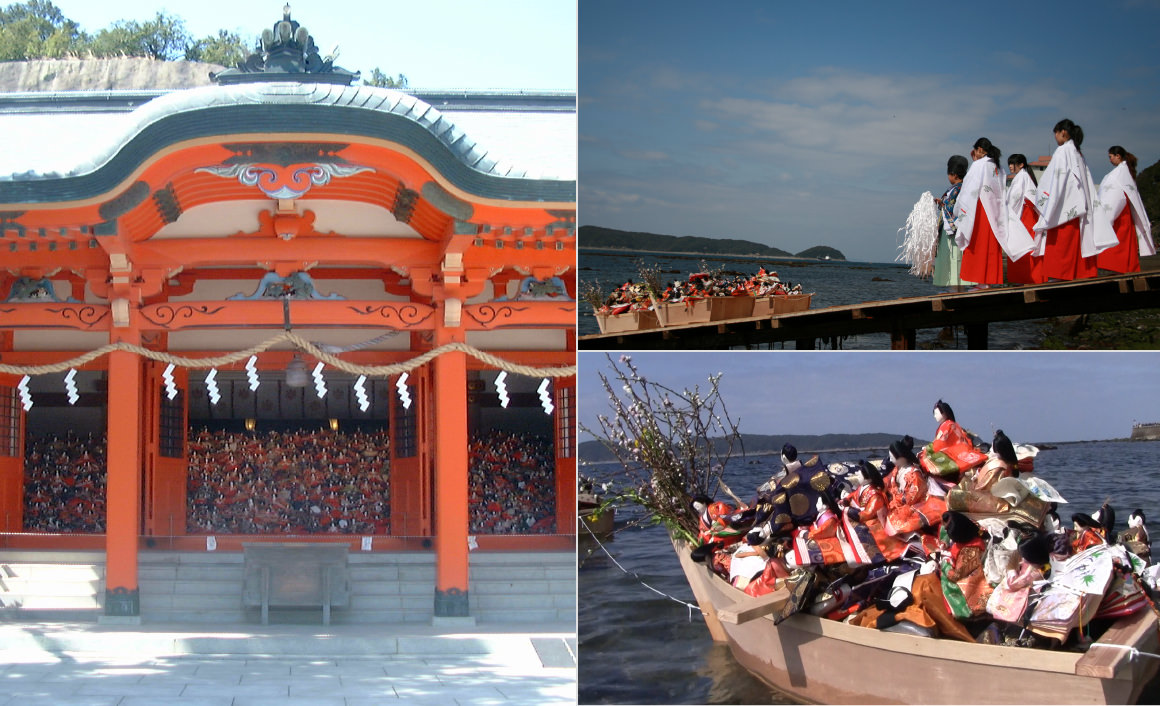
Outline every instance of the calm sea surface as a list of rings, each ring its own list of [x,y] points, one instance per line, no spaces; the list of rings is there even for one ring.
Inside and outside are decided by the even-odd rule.
[[[625,527],[626,522],[636,516],[631,508],[617,509],[618,532],[604,546],[625,569],[638,575],[639,579],[623,573],[593,541],[582,538],[579,555],[579,703],[666,704],[782,704],[795,702],[763,685],[733,661],[727,648],[713,643],[700,615],[678,602],[642,587],[640,580],[683,602],[696,603],[663,527]],[[1051,483],[1070,503],[1060,506],[1060,517],[1066,524],[1075,512],[1093,513],[1107,497],[1117,512],[1117,529],[1125,529],[1128,514],[1139,506],[1149,518],[1153,535],[1160,529],[1160,490],[1155,469],[1160,468],[1160,442],[1101,441],[1060,444],[1056,450],[1042,450],[1036,460],[1036,475]],[[725,480],[741,498],[752,497],[755,487],[768,478],[779,463],[778,456],[764,456],[748,460],[732,460],[726,469]],[[612,473],[617,465],[588,466],[584,473],[597,476]],[[859,454],[821,456],[823,462],[860,458]],[[961,703],[970,703],[970,695],[963,694]]]
[[[606,294],[629,278],[638,282],[637,260],[660,267],[666,280],[684,280],[699,269],[703,259],[710,268],[753,275],[762,263],[776,271],[782,280],[803,285],[804,291],[815,293],[810,307],[816,308],[936,294],[944,290],[909,274],[907,266],[901,264],[824,261],[789,261],[748,258],[717,258],[672,254],[623,254],[618,252],[582,249],[579,253],[579,275],[581,283],[598,281]],[[1043,320],[1033,321],[992,323],[988,330],[988,342],[991,349],[1037,348],[1042,337]],[[960,328],[956,337],[940,339],[938,329],[920,329],[917,333],[918,348],[967,349],[966,337]],[[840,344],[842,349],[853,350],[890,349],[890,337],[884,333],[848,337]],[[579,334],[583,335],[599,333],[599,328],[590,306],[581,302],[579,309]]]

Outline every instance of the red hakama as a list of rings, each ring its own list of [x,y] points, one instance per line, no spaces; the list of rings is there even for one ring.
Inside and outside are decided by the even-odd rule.
[[[1113,222],[1113,227],[1119,243],[1114,247],[1100,252],[1096,257],[1097,267],[1120,273],[1136,272],[1140,270],[1139,255],[1139,242],[1132,214],[1132,206],[1129,200],[1123,209]]]
[[[1081,234],[1078,219],[1073,219],[1056,228],[1049,228],[1046,232],[1046,245],[1043,260],[1043,275],[1048,278],[1067,280],[1090,278],[1097,276],[1096,256],[1082,258],[1081,247]]]
[[[1047,279],[1043,272],[1043,258],[1029,253],[1017,260],[1008,262],[1007,271],[1007,281],[1016,284],[1032,284],[1045,283]],[[1024,199],[1020,220],[1030,236],[1034,237],[1034,226],[1039,217],[1030,201]]]
[[[976,206],[976,216],[970,241],[963,251],[960,273],[960,279],[981,284],[1003,284],[1003,252],[992,229],[980,199]]]

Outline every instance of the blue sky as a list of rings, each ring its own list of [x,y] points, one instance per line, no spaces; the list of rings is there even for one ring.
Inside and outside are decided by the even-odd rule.
[[[1110,170],[1106,149],[1115,143],[1138,155],[1142,168],[1160,160],[1160,40],[1160,2],[1153,0],[1033,3],[944,3],[764,2],[757,0],[709,3],[680,0],[584,0],[580,5],[580,223],[669,234],[743,238],[797,252],[814,245],[831,245],[855,260],[892,261],[896,254],[899,229],[923,190],[939,195],[946,188],[945,165],[950,154],[967,155],[976,138],[987,135],[1004,154],[1050,155],[1055,147],[1051,127],[1066,116],[1085,128],[1084,150],[1096,182]]]
[[[930,412],[939,398],[951,405],[959,422],[989,441],[993,428],[1001,428],[1016,442],[1069,441],[1128,437],[1133,421],[1160,421],[1156,392],[1160,387],[1160,352],[942,352],[781,353],[735,351],[725,354],[690,352],[631,353],[632,359],[644,377],[680,390],[698,385],[707,390],[707,376],[723,372],[721,387],[727,407],[743,433],[766,434],[891,433],[929,439],[937,429]],[[612,371],[603,353],[581,351],[578,390],[580,424],[596,429],[596,415],[608,413],[608,401],[597,374]],[[594,437],[581,432],[581,443]]]
[[[389,75],[406,74],[412,88],[535,89],[576,90],[576,0],[513,0],[413,2],[292,0],[292,18],[307,27],[324,54],[340,44],[339,66],[368,75],[376,65]],[[185,20],[189,32],[199,38],[227,28],[250,40],[282,17],[283,0],[198,0],[191,2],[52,0],[62,13],[91,34],[119,20],[149,21],[160,9]]]

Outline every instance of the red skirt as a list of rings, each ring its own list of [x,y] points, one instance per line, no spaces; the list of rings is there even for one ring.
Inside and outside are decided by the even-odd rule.
[[[1016,284],[1035,284],[1047,282],[1043,272],[1043,258],[1029,253],[1017,260],[1009,261],[1007,268],[1007,281]],[[1020,221],[1030,236],[1034,237],[1034,226],[1038,219],[1038,215],[1029,201],[1024,199]]]
[[[970,242],[963,250],[960,279],[981,284],[1003,284],[1003,254],[994,234],[980,200],[976,206],[976,216]]]
[[[1117,245],[1096,255],[1097,267],[1121,273],[1137,272],[1140,268],[1139,259],[1139,245],[1132,215],[1131,204],[1125,204],[1125,207],[1112,223],[1118,239]]]
[[[1095,257],[1082,257],[1080,228],[1078,219],[1073,219],[1056,228],[1046,230],[1046,246],[1043,258],[1043,276],[1063,280],[1071,280],[1095,277],[1098,270]]]

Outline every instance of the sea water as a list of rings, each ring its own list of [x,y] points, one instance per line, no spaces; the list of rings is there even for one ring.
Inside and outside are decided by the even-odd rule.
[[[713,643],[699,611],[686,606],[696,603],[663,527],[632,527],[629,523],[641,515],[632,508],[617,509],[617,533],[603,544],[612,559],[593,540],[581,537],[579,557],[578,611],[579,619],[579,703],[686,704],[783,704],[795,702],[764,685],[736,663],[725,646]],[[1151,520],[1153,536],[1160,536],[1160,442],[1095,441],[1059,444],[1057,448],[1042,450],[1035,462],[1035,474],[1053,485],[1069,502],[1059,506],[1058,515],[1068,527],[1073,513],[1093,514],[1106,499],[1117,512],[1117,530],[1126,529],[1128,513],[1140,507]],[[744,500],[780,466],[779,457],[775,455],[729,461],[724,481]],[[584,474],[599,477],[612,475],[619,466],[602,464],[585,467]],[[821,461],[857,460],[861,454],[823,454]],[[970,694],[953,695],[950,700],[969,704]]]
[[[664,281],[686,280],[690,274],[701,270],[702,260],[709,269],[754,275],[761,265],[776,272],[783,281],[802,285],[803,291],[815,293],[810,308],[855,304],[862,302],[934,295],[946,290],[910,274],[906,265],[894,263],[866,263],[838,261],[775,260],[744,257],[715,257],[680,254],[648,253],[582,249],[579,254],[579,279],[581,284],[598,281],[605,295],[628,279],[639,282],[638,261],[661,270]],[[1039,347],[1045,320],[991,323],[988,329],[988,346],[993,349],[1014,349]],[[944,333],[939,329],[919,329],[916,335],[916,347],[928,349],[967,349],[966,336],[961,329]],[[889,333],[853,335],[838,342],[840,348],[848,350],[890,349]],[[588,303],[579,302],[579,335],[599,334],[599,326]]]

